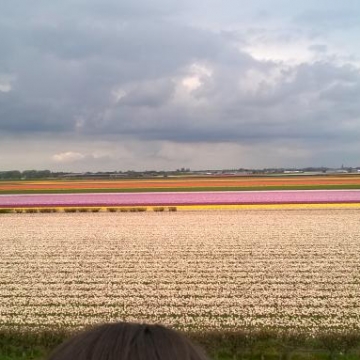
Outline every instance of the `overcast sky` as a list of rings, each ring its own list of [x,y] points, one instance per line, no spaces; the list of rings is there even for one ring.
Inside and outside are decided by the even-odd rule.
[[[48,169],[58,171],[174,170],[181,167],[201,169],[327,166],[360,166],[360,2],[356,0],[304,0],[300,1],[278,0],[150,0],[35,0],[0,0],[0,170]]]

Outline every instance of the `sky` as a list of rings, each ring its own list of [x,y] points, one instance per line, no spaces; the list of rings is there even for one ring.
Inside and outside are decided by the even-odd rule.
[[[88,171],[173,170],[184,167],[192,170],[324,166],[331,167],[360,166],[360,3],[356,0],[305,0],[299,1],[277,0],[151,0],[40,0],[34,1],[0,0],[0,171],[28,169],[81,172]]]

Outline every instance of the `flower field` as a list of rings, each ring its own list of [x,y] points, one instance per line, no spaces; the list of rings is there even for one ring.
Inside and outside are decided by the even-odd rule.
[[[237,205],[276,204],[325,204],[348,203],[360,204],[360,190],[311,190],[307,191],[271,191],[201,192],[135,193],[114,193],[64,194],[0,195],[0,208],[33,207],[95,206],[168,206],[205,205]]]
[[[248,190],[271,190],[296,189],[300,190],[319,189],[360,189],[360,175],[354,174],[352,175],[344,175],[332,176],[328,175],[318,176],[279,176],[275,177],[255,176],[235,176],[183,177],[147,179],[124,179],[102,180],[58,180],[36,181],[23,180],[19,181],[0,181],[0,194],[15,193],[42,193],[105,192],[135,192],[188,191],[219,191]]]
[[[60,214],[22,215],[8,214],[0,219],[0,322],[2,330],[25,329],[76,328],[99,322],[121,320],[159,322],[188,330],[230,329],[267,328],[315,333],[322,330],[342,331],[360,328],[360,223],[358,210],[216,211],[210,212],[138,213]]]

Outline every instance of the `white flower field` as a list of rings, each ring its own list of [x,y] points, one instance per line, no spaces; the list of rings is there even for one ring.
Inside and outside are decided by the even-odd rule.
[[[147,212],[143,213],[11,214],[1,215],[0,222],[0,325],[2,329],[26,329],[73,328],[95,323],[120,320],[158,322],[186,330],[270,328],[281,330],[290,329],[314,333],[324,330],[347,330],[360,329],[360,210],[330,210],[279,210],[207,211],[163,213]]]

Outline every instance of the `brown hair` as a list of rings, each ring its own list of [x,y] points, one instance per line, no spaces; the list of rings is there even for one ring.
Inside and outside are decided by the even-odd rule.
[[[68,340],[58,347],[47,360],[208,360],[204,352],[180,333],[174,330],[165,327],[161,325],[155,325],[131,323],[114,323],[102,325],[81,333]]]

